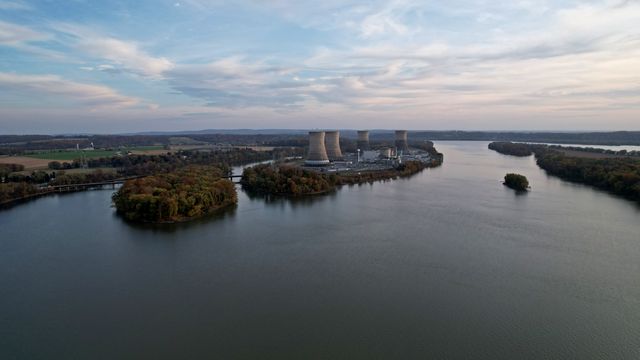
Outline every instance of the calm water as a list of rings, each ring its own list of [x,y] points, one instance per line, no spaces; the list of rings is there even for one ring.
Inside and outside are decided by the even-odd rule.
[[[119,219],[110,206],[111,191],[97,191],[40,199],[0,213],[0,359],[225,358],[324,358],[623,359],[640,359],[640,207],[608,194],[546,176],[530,158],[507,157],[488,150],[483,142],[440,142],[435,145],[445,154],[445,165],[406,180],[345,188],[331,196],[298,201],[250,199],[241,192],[239,206],[223,215],[187,225],[159,228],[132,226]],[[526,174],[534,190],[521,196],[502,186],[500,180],[508,170]]]

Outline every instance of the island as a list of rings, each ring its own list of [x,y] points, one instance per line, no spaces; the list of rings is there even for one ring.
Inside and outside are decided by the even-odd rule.
[[[526,157],[532,155],[533,153],[531,146],[529,144],[506,142],[493,142],[488,145],[488,148],[502,154],[515,156],[522,157]]]
[[[529,187],[529,183],[527,178],[520,174],[510,173],[505,175],[503,184],[508,187],[517,191],[527,191]]]
[[[428,163],[419,161],[407,161],[392,168],[384,170],[366,171],[347,171],[340,173],[333,173],[329,174],[311,170],[288,164],[266,164],[250,167],[244,170],[241,181],[242,187],[250,193],[266,195],[292,196],[318,195],[333,191],[343,185],[359,184],[385,180],[395,179],[399,177],[407,177],[417,173],[430,166],[438,166],[439,162]]]
[[[118,213],[128,220],[137,222],[160,223],[167,223],[182,222],[198,218],[237,203],[237,194],[233,183],[229,180],[224,178],[225,172],[220,167],[210,166],[188,166],[172,172],[154,175],[127,181],[112,197],[113,201]]]
[[[633,201],[640,202],[640,159],[635,152],[610,152],[600,149],[587,149],[536,144],[526,144],[498,145],[491,143],[488,148],[511,155],[511,149],[526,147],[535,155],[537,165],[549,174],[568,181],[589,185],[618,195]],[[521,149],[516,152],[522,153]]]

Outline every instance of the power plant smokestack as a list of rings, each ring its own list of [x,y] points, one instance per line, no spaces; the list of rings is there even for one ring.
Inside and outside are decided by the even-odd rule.
[[[328,157],[330,161],[336,161],[343,160],[343,156],[340,148],[339,137],[339,131],[328,131],[325,138],[326,144],[326,150]]]
[[[329,160],[325,146],[325,132],[321,131],[309,131],[309,152],[305,164],[311,166],[321,166],[329,164]]]
[[[406,130],[396,130],[395,133],[395,147],[396,147],[398,151],[402,151],[403,153],[407,153],[409,150],[407,138],[408,138]]]
[[[370,149],[369,142],[369,131],[361,130],[363,131],[357,131],[358,140],[357,141],[357,148],[361,150],[362,151],[368,150]]]

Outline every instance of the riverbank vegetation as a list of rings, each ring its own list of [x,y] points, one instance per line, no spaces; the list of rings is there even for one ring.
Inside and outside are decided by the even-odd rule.
[[[149,176],[159,174],[171,173],[192,165],[203,166],[214,166],[225,174],[230,173],[232,166],[302,155],[302,148],[278,148],[268,151],[257,151],[246,148],[231,148],[227,150],[211,151],[182,151],[158,155],[132,155],[114,156],[87,160],[82,164],[77,160],[63,165],[55,162],[51,162],[48,169],[42,170],[26,171],[22,165],[16,164],[0,164],[0,183],[11,185],[0,187],[0,197],[5,204],[14,203],[27,197],[50,193],[53,186],[97,183],[138,176]],[[78,186],[78,191],[87,188]]]
[[[245,169],[241,181],[243,188],[251,193],[268,195],[289,196],[298,196],[322,194],[333,191],[341,185],[358,184],[410,176],[430,166],[436,166],[436,163],[425,163],[417,161],[408,161],[392,169],[375,171],[356,171],[328,174],[304,169],[300,167],[291,165],[259,165]]]
[[[181,222],[201,217],[233,204],[237,203],[237,194],[233,183],[229,180],[223,178],[225,170],[219,167],[207,166],[189,166],[174,172],[155,175],[127,181],[113,196],[113,201],[118,213],[127,219],[132,221],[162,223],[167,222]]]
[[[585,184],[617,194],[630,200],[640,202],[640,160],[636,157],[594,158],[570,156],[553,146],[520,144],[529,147],[530,151],[535,154],[537,165],[548,173],[568,181]]]
[[[533,154],[533,152],[530,145],[526,144],[519,143],[503,142],[493,142],[488,145],[489,149],[493,150],[502,154],[523,157],[529,156]]]
[[[520,174],[510,173],[505,175],[503,184],[508,187],[517,191],[526,191],[529,187],[529,183],[527,178]]]
[[[325,193],[335,189],[337,182],[337,175],[328,176],[317,172],[303,169],[297,166],[285,165],[274,165],[266,164],[251,167],[244,170],[241,180],[242,187],[250,192],[258,194],[283,195],[298,196]]]

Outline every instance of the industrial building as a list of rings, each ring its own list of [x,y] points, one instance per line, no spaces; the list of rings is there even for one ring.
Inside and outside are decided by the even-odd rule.
[[[344,159],[341,151],[339,139],[340,135],[339,131],[327,131],[325,134],[325,145],[327,154],[330,161],[341,161]]]
[[[408,139],[407,131],[405,130],[396,130],[395,133],[395,146],[398,152],[401,152],[405,154],[409,152]]]
[[[325,131],[309,131],[309,150],[307,158],[305,162],[306,166],[322,166],[327,165],[330,163],[329,159],[325,145]]]
[[[361,151],[365,151],[370,150],[369,137],[369,131],[363,130],[359,130],[361,131],[357,131],[357,148],[361,150]]]

